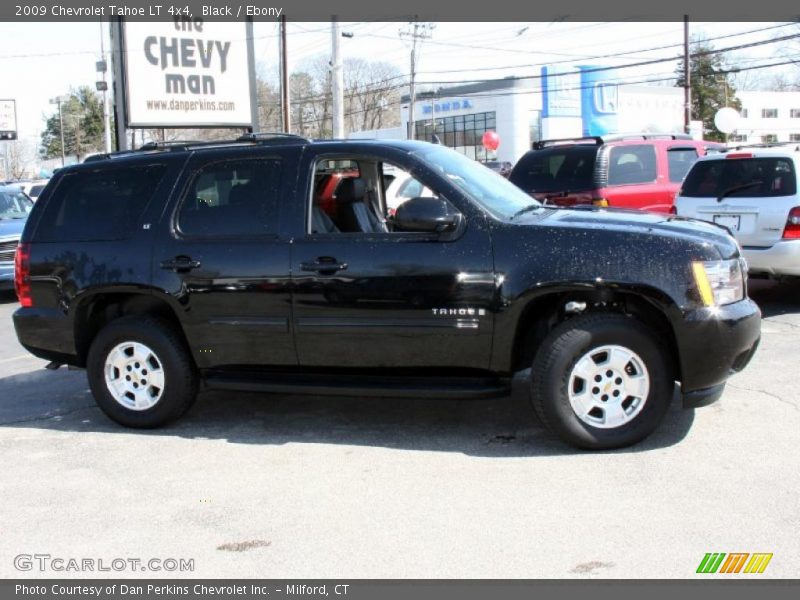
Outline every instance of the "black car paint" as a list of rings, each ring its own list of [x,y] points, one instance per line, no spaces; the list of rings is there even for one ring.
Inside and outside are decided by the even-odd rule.
[[[757,343],[760,330],[760,310],[748,299],[715,309],[701,307],[692,277],[691,261],[737,257],[736,243],[724,231],[711,225],[637,211],[538,209],[510,221],[493,217],[415,155],[421,144],[412,142],[318,142],[306,144],[222,148],[134,155],[60,170],[36,205],[21,239],[31,247],[31,283],[34,308],[20,308],[13,317],[21,343],[36,356],[83,367],[91,330],[84,318],[92,303],[124,293],[162,302],[179,321],[198,367],[204,372],[232,367],[374,368],[392,371],[409,367],[470,369],[504,377],[527,365],[518,364],[520,325],[543,299],[576,295],[581,298],[632,297],[659,312],[672,329],[683,392],[702,391],[722,384],[734,366],[743,367]],[[437,190],[464,216],[463,226],[454,234],[306,234],[315,160],[340,155],[377,157],[409,170],[426,185]],[[252,238],[184,239],[175,229],[174,214],[197,164],[242,155],[282,156],[285,162],[278,234]],[[140,222],[125,240],[64,244],[36,242],[36,225],[49,196],[58,191],[58,179],[74,170],[135,163],[146,160],[167,164],[168,172]],[[190,270],[177,270],[161,265],[177,257],[189,257],[200,265]],[[343,270],[308,269],[309,264],[322,260],[348,266]]]

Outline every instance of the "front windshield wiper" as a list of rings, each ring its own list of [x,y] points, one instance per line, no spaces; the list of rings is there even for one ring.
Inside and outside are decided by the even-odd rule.
[[[721,202],[725,198],[731,194],[735,192],[750,188],[759,186],[763,184],[763,181],[758,180],[756,181],[752,181],[748,183],[740,184],[728,188],[721,192],[717,198],[717,202]]]
[[[542,208],[542,204],[537,201],[533,201],[535,202],[519,210],[513,214],[510,218],[510,221],[521,215],[532,211],[537,209]]]

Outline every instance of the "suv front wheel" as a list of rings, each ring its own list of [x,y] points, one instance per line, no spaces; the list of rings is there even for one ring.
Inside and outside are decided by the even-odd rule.
[[[151,428],[167,424],[184,414],[194,402],[197,392],[197,378],[195,366],[182,338],[167,321],[147,316],[127,316],[113,321],[100,331],[90,347],[87,362],[87,371],[90,388],[99,407],[113,420],[128,427]]]
[[[674,381],[667,352],[645,325],[631,317],[615,314],[588,314],[571,318],[553,329],[541,345],[534,359],[532,369],[532,401],[537,414],[547,427],[570,444],[587,449],[608,449],[624,447],[639,442],[655,430],[669,407],[674,389]]]

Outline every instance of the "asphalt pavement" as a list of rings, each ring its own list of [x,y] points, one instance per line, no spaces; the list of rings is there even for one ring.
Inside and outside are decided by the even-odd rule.
[[[764,311],[762,344],[749,368],[732,378],[720,402],[689,412],[675,403],[659,431],[642,444],[625,450],[597,453],[571,450],[542,428],[523,398],[459,401],[325,398],[226,393],[203,393],[192,411],[175,425],[156,431],[130,431],[111,422],[94,406],[83,371],[50,370],[18,345],[10,316],[18,305],[11,294],[0,295],[0,577],[99,577],[430,578],[692,578],[706,552],[764,552],[774,554],[764,574],[746,577],[796,577],[800,560],[800,410],[798,406],[800,285],[751,281],[751,294]],[[93,560],[94,570],[54,571],[49,560],[65,560]],[[116,559],[128,561],[123,571],[97,571]],[[26,571],[25,555],[48,555]],[[182,560],[194,570],[164,572]]]

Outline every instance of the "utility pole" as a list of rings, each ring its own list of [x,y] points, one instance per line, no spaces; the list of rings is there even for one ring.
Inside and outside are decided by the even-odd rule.
[[[342,65],[340,51],[340,39],[341,37],[339,24],[336,16],[334,15],[331,21],[331,60],[333,119],[333,126],[332,137],[335,139],[341,139],[345,137],[344,126],[344,106],[343,89],[344,89]]]
[[[283,127],[284,133],[289,133],[291,129],[290,107],[289,94],[289,82],[287,52],[287,33],[286,18],[285,14],[281,16],[280,28],[281,60],[281,100],[283,120]]]
[[[68,96],[57,96],[56,98],[49,100],[50,104],[57,104],[58,108],[59,118],[60,138],[61,146],[61,164],[63,168],[65,165],[65,142],[63,118],[62,104],[70,99]]]
[[[401,37],[407,37],[411,38],[410,68],[410,83],[409,92],[410,100],[409,105],[407,138],[411,140],[415,139],[415,130],[414,113],[416,97],[415,81],[416,75],[417,46],[419,42],[432,36],[431,32],[436,26],[431,23],[421,23],[417,21],[415,16],[414,22],[413,20],[406,29],[399,32]]]
[[[691,86],[689,42],[689,16],[684,14],[684,96],[685,110],[684,123],[685,133],[690,133],[691,111]]]

